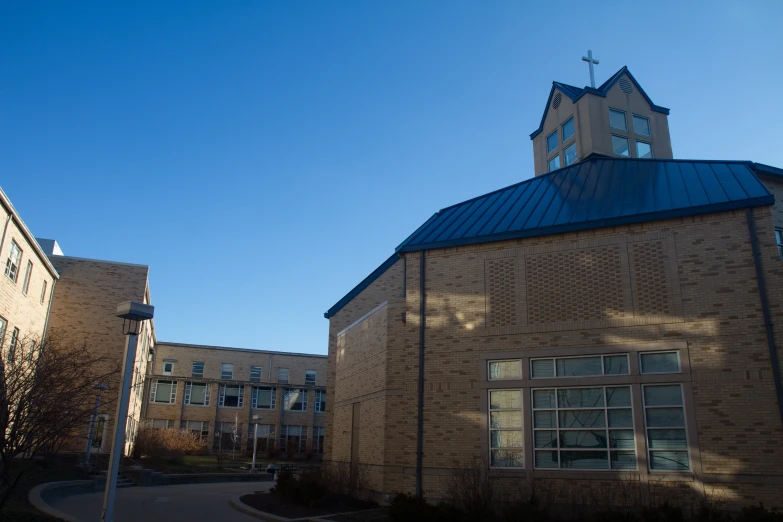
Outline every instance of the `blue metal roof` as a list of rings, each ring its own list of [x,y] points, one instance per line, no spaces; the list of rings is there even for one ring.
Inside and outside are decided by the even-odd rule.
[[[463,202],[440,210],[397,247],[396,252],[324,314],[327,318],[331,317],[395,263],[400,253],[414,251],[584,230],[774,204],[774,197],[756,177],[755,171],[778,174],[782,170],[745,161],[657,160],[622,159],[593,155],[581,162]]]
[[[748,162],[622,159],[593,156],[584,161],[441,210],[423,226],[397,247],[397,252],[403,252],[583,230],[773,204],[774,198],[754,174]]]
[[[621,77],[625,73],[633,83],[636,88],[650,105],[651,110],[669,115],[670,109],[654,104],[650,98],[639,84],[626,66],[624,66],[598,88],[587,87],[581,88],[558,82],[553,82],[549,97],[538,129],[529,135],[531,140],[543,131],[544,122],[548,111],[551,106],[552,98],[556,89],[561,91],[569,97],[574,103],[586,94],[593,94],[605,98],[608,92]]]

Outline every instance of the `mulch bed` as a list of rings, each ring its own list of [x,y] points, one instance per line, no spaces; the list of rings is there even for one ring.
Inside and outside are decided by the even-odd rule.
[[[333,498],[323,506],[312,507],[293,504],[283,497],[274,493],[258,492],[240,497],[240,501],[252,508],[286,518],[298,518],[322,516],[335,513],[356,511],[377,508],[377,504],[369,502],[346,498]]]

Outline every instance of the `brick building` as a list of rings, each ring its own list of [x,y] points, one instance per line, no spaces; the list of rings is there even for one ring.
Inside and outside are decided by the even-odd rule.
[[[625,67],[599,88],[579,88],[554,82],[539,129],[533,135],[536,177],[438,211],[398,247],[393,255],[324,314],[330,320],[329,336],[325,459],[367,464],[371,488],[380,493],[425,491],[431,497],[443,496],[447,478],[457,464],[479,459],[509,488],[540,481],[582,487],[587,491],[611,491],[627,480],[673,500],[677,492],[704,491],[737,504],[756,502],[783,508],[783,390],[777,340],[783,338],[783,265],[779,253],[783,224],[783,207],[772,195],[783,195],[783,170],[749,162],[673,160],[668,132],[668,109],[655,105]]]
[[[198,432],[214,451],[252,451],[253,439],[258,424],[258,452],[296,458],[320,456],[323,452],[326,372],[326,356],[245,349],[158,342],[154,348],[147,371],[147,398],[144,407],[144,418],[151,427],[185,429]]]
[[[4,274],[0,279],[0,356],[6,361],[21,342],[40,342],[45,334],[49,308],[51,303],[53,289],[58,278],[58,274],[4,192],[0,188],[0,209],[3,229],[0,238],[0,257]]]

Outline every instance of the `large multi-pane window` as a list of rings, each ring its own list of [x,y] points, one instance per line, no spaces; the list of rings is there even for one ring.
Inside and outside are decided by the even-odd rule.
[[[272,387],[260,387],[254,386],[252,392],[251,407],[255,409],[275,409],[276,395],[276,388]]]
[[[630,386],[600,386],[585,388],[553,388],[532,390],[532,414],[535,455],[535,468],[545,468],[605,470],[611,469],[620,470],[636,469],[636,459]]]
[[[233,385],[221,384],[219,388],[219,400],[218,404],[220,407],[243,408],[244,392],[244,385]]]
[[[523,468],[523,443],[522,390],[511,389],[509,390],[489,390],[489,417],[490,467],[515,468]]]
[[[215,438],[213,442],[213,449],[218,451],[223,450],[237,450],[241,448],[241,442],[244,428],[243,424],[235,422],[216,422]]]
[[[21,261],[22,252],[17,243],[12,239],[10,249],[5,268],[5,275],[15,283],[18,278],[19,268]]]
[[[324,450],[324,435],[325,431],[324,427],[313,427],[313,449],[316,454],[322,454]]]
[[[184,401],[186,405],[205,406],[209,406],[211,385],[204,383],[192,383],[188,382],[185,386],[185,394]]]
[[[192,377],[201,378],[205,377],[204,376],[204,362],[193,362],[192,365]]]
[[[326,391],[322,390],[315,390],[315,412],[326,412]]]
[[[27,295],[29,288],[31,277],[33,266],[33,262],[28,260],[26,267],[24,279],[23,280],[22,291],[24,295]]]
[[[227,363],[221,363],[221,380],[232,380],[233,378],[234,365]]]
[[[256,450],[260,452],[266,452],[274,448],[275,436],[275,426],[267,424],[251,424],[248,425],[248,448],[249,452],[252,452],[253,446],[253,439],[257,436]]]
[[[285,389],[283,400],[284,402],[284,409],[292,411],[307,411],[307,389]]]
[[[149,427],[155,429],[168,429],[170,421],[166,419],[152,419],[148,421]]]
[[[277,377],[277,381],[278,383],[287,384],[289,381],[289,369],[287,368],[278,368]]]
[[[176,395],[177,381],[159,380],[151,387],[150,402],[157,403],[161,403],[174,404],[176,400]]]
[[[644,385],[643,390],[643,399],[645,414],[645,421],[649,468],[654,471],[690,471],[689,451],[685,421],[684,403],[681,384],[668,384],[666,385]]]
[[[306,449],[307,431],[305,426],[282,426],[281,431],[281,449],[288,454],[299,453],[305,453]]]
[[[261,381],[262,371],[262,367],[260,366],[252,366],[251,364],[249,374],[249,380],[252,382],[259,382]]]
[[[205,421],[187,421],[183,420],[180,424],[180,429],[189,431],[198,434],[199,438],[204,441],[208,440],[209,434],[209,423]]]
[[[628,354],[620,354],[618,355],[602,355],[575,357],[562,357],[538,359],[531,360],[531,378],[570,377],[578,377],[612,375],[625,375],[629,374]]]

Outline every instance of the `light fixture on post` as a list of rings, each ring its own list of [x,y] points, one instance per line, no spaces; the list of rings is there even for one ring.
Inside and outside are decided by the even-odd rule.
[[[257,444],[258,430],[258,422],[254,422],[254,432],[253,455],[252,464],[249,472],[253,473],[257,472],[256,467]],[[252,418],[254,421],[258,421],[262,419],[262,416],[258,415],[253,415]]]
[[[101,392],[108,390],[108,384],[101,383],[93,387],[93,389],[97,390],[96,399],[88,429],[87,440],[85,450],[85,458],[79,466],[80,468],[89,473],[92,469],[90,462],[91,450],[92,444],[94,437],[95,426],[101,399]]]
[[[112,444],[101,518],[101,522],[113,522],[114,503],[119,466],[123,451],[131,385],[134,367],[138,334],[144,321],[152,319],[154,315],[154,306],[130,301],[119,305],[115,315],[123,319],[123,333],[127,338],[125,353],[122,370],[122,381],[119,393]]]

